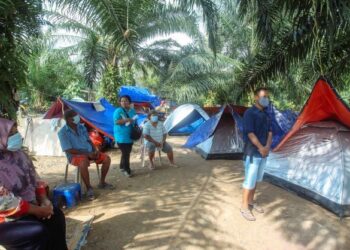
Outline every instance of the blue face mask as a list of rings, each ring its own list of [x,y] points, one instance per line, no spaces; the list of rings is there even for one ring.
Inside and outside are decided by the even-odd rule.
[[[78,124],[80,123],[80,117],[81,116],[77,115],[73,117],[73,123]]]
[[[259,102],[260,105],[265,108],[269,106],[269,99],[266,97],[260,97],[258,102]]]
[[[151,122],[155,122],[153,123],[158,122],[158,116],[152,116],[151,118]]]
[[[12,151],[17,151],[21,149],[22,147],[23,141],[21,136],[20,133],[17,133],[13,135],[9,137],[8,136],[7,149],[7,150]]]

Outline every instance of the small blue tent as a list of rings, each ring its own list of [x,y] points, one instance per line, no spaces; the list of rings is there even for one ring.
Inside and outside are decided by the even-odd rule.
[[[204,159],[241,159],[243,151],[243,142],[240,130],[243,126],[242,116],[236,112],[232,106],[227,105],[222,107],[219,112],[204,123],[189,137],[184,147],[187,148],[193,149],[199,153]]]
[[[146,88],[139,87],[133,86],[121,86],[119,92],[118,96],[122,96],[127,95],[131,97],[132,102],[139,103],[147,103],[151,104],[153,108],[154,108],[160,105],[161,101],[161,100],[158,96],[151,94],[151,92]]]
[[[191,104],[184,104],[175,109],[167,118],[164,124],[166,130],[169,135],[177,136],[182,135],[189,135],[192,133],[201,125],[210,118],[205,111],[197,105]]]

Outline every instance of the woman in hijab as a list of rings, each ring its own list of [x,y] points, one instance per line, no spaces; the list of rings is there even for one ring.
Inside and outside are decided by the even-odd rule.
[[[65,218],[63,214],[59,209],[53,208],[52,203],[47,199],[45,188],[39,184],[34,167],[32,162],[26,154],[21,150],[22,144],[22,140],[21,136],[17,130],[17,126],[15,122],[5,119],[0,118],[0,245],[8,249],[35,249],[66,250],[67,248],[65,237]]]

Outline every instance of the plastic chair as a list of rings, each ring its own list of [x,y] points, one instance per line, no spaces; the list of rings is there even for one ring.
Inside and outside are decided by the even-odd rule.
[[[53,204],[55,207],[59,207],[64,204],[69,208],[76,206],[81,199],[81,185],[78,183],[64,183],[55,187],[53,191]]]
[[[85,187],[85,186],[82,179],[80,174],[80,170],[79,167],[76,167],[75,177],[75,181],[76,183],[80,183],[81,187]],[[68,169],[70,164],[68,160],[67,162],[65,172],[64,182],[67,183],[68,173]],[[95,165],[96,163],[96,168],[99,181],[100,179],[100,171],[99,166],[96,162]]]

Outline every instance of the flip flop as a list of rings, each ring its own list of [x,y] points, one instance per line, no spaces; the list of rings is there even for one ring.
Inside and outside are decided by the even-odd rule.
[[[88,189],[86,194],[89,201],[93,201],[95,198],[94,193],[92,188]]]
[[[98,186],[99,189],[103,189],[107,190],[105,189],[113,190],[116,188],[111,184],[107,183],[101,184],[101,182]]]
[[[255,211],[259,213],[264,213],[264,209],[256,203],[252,203],[254,204],[249,204],[249,207]]]
[[[246,220],[251,221],[255,221],[256,219],[252,213],[249,209],[240,209],[241,214]]]

